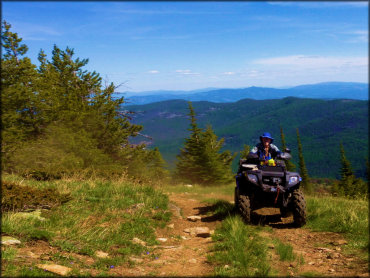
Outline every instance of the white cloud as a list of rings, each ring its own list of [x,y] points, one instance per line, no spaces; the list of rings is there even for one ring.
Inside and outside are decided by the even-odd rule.
[[[50,36],[61,36],[62,34],[61,32],[52,27],[36,24],[25,22],[12,22],[12,29],[17,31],[24,40],[40,41],[49,39]]]
[[[298,55],[294,55],[290,56],[285,56],[262,59],[256,60],[252,63],[261,65],[272,66],[293,66],[301,68],[317,68],[344,67],[349,67],[368,66],[368,57],[340,57],[320,56]]]
[[[175,72],[182,75],[198,75],[201,73],[192,72],[192,71],[188,69],[184,70],[181,69],[177,70]]]
[[[347,41],[347,42],[354,43],[363,42],[368,43],[369,39],[369,34],[368,30],[354,30],[356,31],[348,32],[343,32],[343,34],[347,34],[352,36],[352,38],[348,40]]]
[[[235,72],[224,72],[223,75],[235,75]]]
[[[157,74],[160,72],[157,70],[151,70],[147,72],[150,74]]]

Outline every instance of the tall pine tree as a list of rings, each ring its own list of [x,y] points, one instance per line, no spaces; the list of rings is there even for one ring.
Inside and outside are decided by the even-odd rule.
[[[224,139],[218,139],[209,125],[205,131],[204,131],[198,127],[196,120],[195,113],[190,101],[189,106],[190,126],[189,131],[191,132],[190,137],[185,140],[184,146],[177,157],[176,171],[175,172],[177,177],[185,181],[190,182],[204,184],[216,184],[229,182],[232,176],[231,169],[231,163],[234,157],[229,151],[220,152],[221,149],[224,143]]]
[[[202,131],[198,126],[196,121],[195,114],[192,104],[188,101],[190,121],[190,127],[188,130],[191,132],[190,137],[185,139],[184,147],[180,150],[180,154],[177,156],[178,162],[177,160],[176,166],[175,175],[183,179],[191,181],[198,182],[198,178],[201,174],[201,168],[199,164],[199,158],[201,154],[200,145],[200,139]]]
[[[307,169],[305,164],[303,154],[301,141],[298,128],[296,130],[297,136],[298,152],[299,160],[299,164],[300,174],[302,178],[302,186],[305,192],[310,193],[314,192],[313,191],[312,184],[311,184]]]
[[[367,183],[360,179],[355,176],[350,163],[345,154],[344,148],[342,142],[340,142],[340,148],[341,164],[340,173],[341,179],[339,183],[339,193],[346,196],[353,197],[364,197],[368,195],[368,190]]]
[[[286,144],[285,136],[283,132],[283,128],[281,127],[280,126],[280,131],[282,146],[282,151],[285,151],[286,147],[287,147]],[[292,163],[289,159],[287,162],[286,160],[286,166],[288,171],[294,171],[296,167],[293,162]]]
[[[121,104],[125,102],[123,98],[115,99],[112,96],[116,89],[113,83],[103,86],[101,77],[97,73],[84,70],[89,59],[74,58],[74,50],[68,47],[64,50],[54,45],[50,61],[41,49],[38,59],[41,64],[37,68],[26,55],[28,48],[16,34],[10,31],[11,25],[4,21],[1,26],[2,30],[1,38],[2,46],[1,98],[2,158],[2,166],[4,170],[14,170],[22,162],[22,171],[35,171],[35,155],[41,172],[44,167],[48,171],[43,165],[62,165],[61,160],[65,161],[67,166],[60,170],[64,172],[69,169],[79,169],[84,167],[101,168],[105,165],[108,173],[111,166],[115,169],[127,168],[130,160],[126,158],[135,153],[140,153],[143,157],[155,162],[154,169],[161,169],[162,161],[158,150],[134,152],[136,149],[143,150],[143,146],[134,146],[129,143],[129,138],[138,134],[142,127],[131,123],[127,114],[121,111]],[[24,158],[25,153],[30,154],[28,162]]]
[[[2,30],[1,39],[3,54],[1,58],[1,106],[2,154],[2,167],[6,166],[8,160],[11,155],[17,148],[20,143],[39,134],[39,123],[41,118],[39,115],[40,110],[37,107],[39,103],[37,97],[34,92],[37,91],[36,85],[37,75],[36,66],[32,64],[30,59],[23,56],[28,52],[28,47],[22,43],[22,38],[19,38],[17,34],[10,31],[11,25],[5,21],[1,24]]]

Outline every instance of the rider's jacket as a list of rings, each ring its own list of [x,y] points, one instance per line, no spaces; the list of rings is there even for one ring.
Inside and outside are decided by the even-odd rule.
[[[258,143],[251,151],[252,153],[256,153],[262,161],[263,160],[270,160],[271,158],[275,159],[277,155],[281,153],[281,152],[276,145],[272,144],[270,144],[268,156],[265,155],[264,147],[262,143]]]

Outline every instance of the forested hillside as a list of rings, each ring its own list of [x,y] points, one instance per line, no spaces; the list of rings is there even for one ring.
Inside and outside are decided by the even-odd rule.
[[[127,98],[128,102],[125,105],[139,105],[168,100],[181,99],[191,101],[208,101],[220,103],[234,102],[239,100],[248,98],[257,100],[276,99],[281,99],[287,97],[308,97],[318,99],[344,99],[348,98],[360,100],[368,100],[368,84],[364,83],[346,82],[326,82],[322,83],[298,86],[286,89],[282,89],[263,87],[234,88],[230,89],[226,88],[222,89],[209,89],[190,91],[159,91],[136,93],[134,96],[132,92],[127,92],[123,93]]]
[[[368,154],[368,101],[350,100],[341,99],[337,100],[327,100],[309,99],[288,97],[283,99],[269,100],[256,100],[246,99],[233,103],[192,102],[197,116],[199,127],[204,128],[207,124],[211,124],[217,136],[226,138],[224,148],[236,152],[242,150],[244,144],[253,145],[257,143],[260,134],[265,131],[271,132],[275,138],[275,142],[280,148],[280,126],[283,127],[288,147],[292,148],[293,160],[296,164],[298,157],[297,152],[296,127],[300,130],[303,148],[303,152],[310,175],[316,177],[339,177],[340,159],[339,145],[341,140],[357,176],[365,177],[366,161]],[[172,165],[179,150],[188,134],[187,102],[182,100],[167,101],[138,106],[127,106],[121,109],[135,112],[132,122],[144,126],[143,133],[154,139],[136,138],[136,142],[144,140],[152,146],[157,146],[167,161]],[[233,162],[234,171],[238,157]]]

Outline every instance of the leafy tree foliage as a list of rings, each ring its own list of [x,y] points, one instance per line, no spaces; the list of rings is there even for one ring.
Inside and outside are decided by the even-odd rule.
[[[28,48],[16,34],[10,31],[11,25],[4,21],[2,25],[3,32],[1,37],[3,50],[1,82],[2,90],[1,98],[2,118],[2,162],[3,169],[23,173],[44,171],[55,177],[58,173],[70,173],[80,171],[84,169],[101,169],[106,168],[107,173],[118,172],[133,168],[132,163],[134,159],[129,160],[126,158],[136,152],[141,156],[141,160],[150,160],[150,165],[154,167],[153,175],[159,177],[167,173],[161,168],[164,164],[158,149],[152,151],[144,150],[144,146],[132,146],[129,142],[129,138],[136,136],[143,126],[131,124],[125,113],[120,112],[120,105],[125,102],[123,98],[113,99],[112,95],[116,88],[113,83],[103,86],[102,79],[98,73],[82,69],[88,64],[88,59],[74,58],[74,50],[68,47],[64,51],[54,44],[51,59],[41,50],[38,57],[40,63],[39,68],[32,64],[30,59],[24,56],[27,52]]]
[[[210,125],[204,130],[200,129],[197,124],[194,109],[189,101],[189,106],[190,126],[189,131],[191,132],[190,137],[186,139],[184,146],[177,157],[178,159],[176,166],[176,175],[184,180],[191,182],[203,184],[216,184],[229,182],[232,176],[231,169],[231,163],[235,156],[228,151],[220,152],[225,140],[223,139],[218,140],[218,139]]]
[[[280,126],[281,141],[282,147],[282,151],[285,151],[286,147],[287,147],[286,144],[285,136],[283,130],[282,126],[281,128]],[[286,161],[286,166],[288,171],[294,171],[296,167],[294,163],[290,160]]]
[[[307,169],[305,164],[302,150],[302,146],[301,142],[298,128],[296,129],[297,137],[298,150],[299,162],[299,171],[302,178],[302,183],[301,183],[304,190],[308,193],[312,193],[313,189],[312,188],[312,184],[311,184]]]

